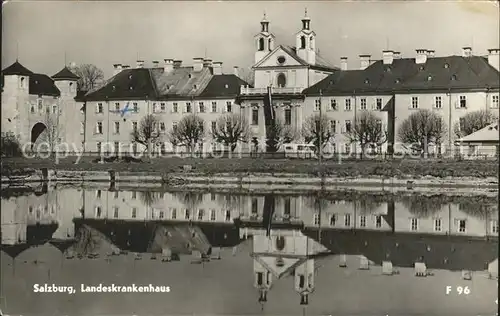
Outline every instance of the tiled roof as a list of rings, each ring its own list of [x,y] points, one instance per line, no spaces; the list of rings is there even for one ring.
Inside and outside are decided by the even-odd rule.
[[[151,79],[151,74],[149,69],[141,68],[137,68],[135,69],[129,69],[123,70],[112,78],[104,85],[94,91],[90,91],[84,98],[88,100],[109,100],[146,99],[146,95],[150,99],[156,97],[155,88]]]
[[[417,91],[459,89],[479,89],[494,88],[498,89],[500,84],[498,71],[491,66],[484,57],[474,56],[470,57],[453,56],[428,58],[425,64],[416,64],[414,58],[394,59],[392,65],[385,65],[381,60],[374,63],[364,70],[356,70],[340,71],[331,75],[314,85],[304,90],[305,95],[318,95],[321,89],[323,95],[341,95],[347,93],[387,93]]]
[[[29,94],[34,95],[40,95],[57,96],[61,95],[59,90],[54,83],[54,81],[48,76],[44,74],[38,74],[32,73],[29,78]]]
[[[208,98],[217,97],[233,97],[239,94],[241,85],[247,85],[249,84],[237,76],[233,74],[223,74],[221,75],[214,75],[209,82],[205,89],[201,92],[199,96]]]
[[[499,143],[499,124],[497,123],[493,123],[471,134],[464,137],[459,140],[461,142],[469,143],[480,142],[494,142]]]
[[[2,75],[23,75],[28,76],[32,74],[33,72],[29,70],[22,65],[16,60],[13,64],[9,66],[2,71]]]
[[[63,69],[51,77],[54,79],[58,79],[62,80],[66,79],[73,80],[77,80],[80,78],[65,66]]]
[[[233,75],[212,75],[212,69],[204,67],[201,71],[194,71],[192,67],[179,67],[166,74],[163,68],[152,68],[148,69],[142,68],[130,69],[124,70],[108,80],[103,86],[90,92],[85,95],[85,100],[103,100],[107,98],[111,100],[144,99],[147,94],[150,100],[185,99],[202,97],[206,98],[213,97],[234,97],[239,94],[240,86],[248,83]]]

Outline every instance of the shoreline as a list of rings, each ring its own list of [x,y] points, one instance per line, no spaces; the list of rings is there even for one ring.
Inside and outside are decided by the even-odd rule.
[[[224,173],[178,172],[164,173],[160,172],[108,171],[88,171],[58,170],[42,168],[33,170],[30,175],[6,176],[1,175],[1,184],[17,184],[38,182],[67,183],[95,182],[118,183],[156,183],[166,185],[218,185],[223,184],[235,186],[264,185],[321,187],[340,187],[351,186],[374,187],[404,187],[410,190],[417,187],[436,188],[465,188],[498,189],[498,177],[479,178],[475,177],[448,177],[442,178],[430,176],[410,176],[402,178],[394,177],[372,176],[341,177],[331,176],[320,177],[302,173]]]

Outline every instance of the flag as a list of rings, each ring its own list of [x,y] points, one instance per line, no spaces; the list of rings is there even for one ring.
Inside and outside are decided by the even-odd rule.
[[[274,121],[275,117],[275,113],[274,108],[272,102],[272,90],[271,86],[267,86],[267,92],[264,99],[264,107],[265,125],[267,126],[271,125]]]
[[[127,102],[127,103],[123,109],[122,109],[121,114],[122,118],[126,113],[128,110],[129,112],[129,102]]]

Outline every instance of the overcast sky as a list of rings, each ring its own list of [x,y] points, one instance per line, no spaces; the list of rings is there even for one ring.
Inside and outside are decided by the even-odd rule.
[[[112,64],[119,63],[134,65],[137,58],[146,60],[146,65],[150,65],[152,60],[161,60],[168,58],[181,59],[187,64],[192,64],[192,57],[207,57],[224,63],[224,69],[229,72],[233,66],[248,67],[253,64],[255,44],[252,37],[260,31],[259,23],[265,11],[270,22],[270,31],[276,35],[276,44],[295,45],[295,32],[300,30],[305,6],[311,19],[311,26],[317,35],[317,47],[322,55],[332,63],[338,65],[340,56],[347,56],[350,69],[359,66],[358,54],[371,54],[375,58],[379,58],[383,49],[388,48],[401,51],[404,56],[414,56],[416,48],[436,49],[436,55],[460,54],[462,46],[472,46],[475,54],[486,54],[486,49],[499,47],[499,19],[498,6],[486,1],[473,0],[467,2],[389,1],[367,2],[356,1],[290,2],[269,1],[247,2],[242,1],[220,2],[173,1],[157,2],[141,1],[119,2],[105,1],[95,2],[53,1],[12,1],[3,5],[2,34],[2,69],[14,62],[17,54],[20,62],[33,71],[52,75],[62,68],[65,61],[80,63],[92,63],[104,70],[106,77],[112,74]]]

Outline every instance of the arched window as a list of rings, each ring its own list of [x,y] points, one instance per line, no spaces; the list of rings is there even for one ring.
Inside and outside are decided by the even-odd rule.
[[[301,36],[301,49],[305,49],[306,47],[306,40],[305,36]]]
[[[310,49],[314,50],[314,39],[312,35],[309,39],[310,43]]]
[[[23,77],[21,77],[20,82],[20,87],[23,88],[24,88],[24,82],[25,78]]]
[[[71,81],[69,84],[69,91],[72,92],[74,91],[73,83]]]
[[[263,51],[264,50],[264,46],[265,42],[264,43],[264,38],[260,38],[259,41],[258,45],[258,49],[259,51]]]
[[[272,39],[269,39],[268,42],[268,50],[271,51],[272,49]]]
[[[284,73],[279,73],[277,77],[277,81],[278,87],[285,87],[286,85],[286,77]]]

